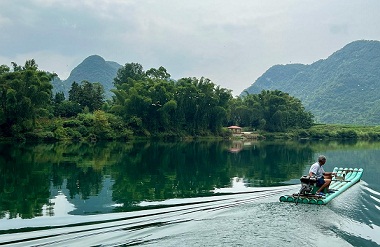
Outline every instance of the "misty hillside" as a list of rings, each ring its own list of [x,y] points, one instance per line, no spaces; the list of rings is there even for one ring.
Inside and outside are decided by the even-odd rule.
[[[88,57],[81,63],[71,71],[70,76],[66,80],[62,81],[57,77],[52,83],[54,88],[54,93],[59,92],[64,92],[67,97],[72,84],[74,81],[80,84],[84,80],[91,82],[91,83],[98,82],[102,84],[104,88],[105,92],[105,97],[109,98],[114,94],[109,91],[114,88],[113,81],[117,74],[118,69],[123,66],[115,62],[109,61],[105,61],[101,56],[93,55]]]
[[[380,41],[356,41],[347,45],[334,53],[326,59],[321,60],[309,65],[298,64],[276,65],[269,69],[241,94],[243,97],[246,93],[255,94],[259,93],[263,90],[273,90],[278,89],[300,99],[307,110],[313,113],[317,123],[336,123],[347,124],[376,125],[380,124]]]

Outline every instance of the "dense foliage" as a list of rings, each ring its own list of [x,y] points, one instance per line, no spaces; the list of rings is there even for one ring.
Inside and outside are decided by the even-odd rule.
[[[146,134],[163,132],[177,134],[182,131],[191,135],[218,134],[226,121],[228,104],[232,97],[230,90],[219,88],[207,78],[183,78],[175,82],[169,79],[170,77],[165,68],[151,69],[146,72],[142,71],[142,66],[138,64],[126,64],[119,72],[115,80],[115,84],[118,89],[113,91],[116,95],[114,105],[111,110],[117,115],[121,116],[129,125],[140,133]]]
[[[9,67],[2,65],[0,69],[0,125],[1,135],[6,136],[16,136],[21,133],[32,130],[35,126],[35,122],[38,117],[48,116],[50,108],[52,86],[51,81],[54,75],[38,70],[38,67],[34,60],[28,60],[23,67],[13,63],[13,71],[11,72]]]
[[[376,125],[380,124],[380,100],[377,89],[380,87],[380,41],[354,41],[324,60],[320,60],[310,65],[297,64],[279,65],[275,65],[269,69],[249,87],[246,91],[253,94],[259,93],[263,90],[280,90],[300,99],[306,110],[311,112],[315,117],[316,122],[320,123],[339,124]]]
[[[310,112],[306,112],[300,101],[286,93],[276,90],[274,91],[263,91],[259,94],[248,95],[244,97],[236,99],[231,108],[231,120],[237,123],[241,126],[248,126],[254,129],[260,129],[272,132],[278,131],[281,132],[288,130],[291,128],[310,128],[313,123],[313,117]]]
[[[250,130],[279,131],[285,131],[290,129],[309,128],[312,124],[312,115],[305,111],[299,100],[279,91],[264,91],[257,95],[250,95],[240,98],[233,98],[230,90],[219,87],[207,78],[182,78],[177,81],[172,80],[170,75],[164,67],[154,68],[144,71],[142,65],[135,63],[127,63],[118,70],[117,75],[114,79],[113,99],[105,101],[104,90],[102,84],[96,82],[92,83],[85,80],[80,83],[73,82],[66,98],[62,91],[52,95],[52,84],[53,74],[39,70],[34,60],[30,60],[22,67],[14,64],[12,69],[4,65],[1,68],[0,81],[1,97],[0,120],[0,136],[49,140],[70,139],[108,139],[131,138],[135,136],[154,137],[217,136],[225,136],[230,134],[223,127],[227,125],[239,125]]]

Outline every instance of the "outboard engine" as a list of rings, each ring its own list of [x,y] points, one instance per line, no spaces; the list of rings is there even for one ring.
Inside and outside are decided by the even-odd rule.
[[[306,194],[311,193],[312,190],[314,185],[316,184],[317,180],[318,179],[314,176],[311,176],[305,175],[300,178],[301,184],[301,188],[299,194],[303,195]]]
[[[313,187],[316,183],[317,182],[317,178],[314,176],[304,175],[300,178],[301,184],[301,188],[299,192],[296,200],[296,204],[298,204],[298,200],[300,196],[300,195],[304,195],[311,194]]]

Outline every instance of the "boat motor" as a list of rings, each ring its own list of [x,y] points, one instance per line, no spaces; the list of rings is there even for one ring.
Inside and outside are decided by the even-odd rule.
[[[301,188],[299,194],[303,194],[301,195],[307,194],[312,192],[313,187],[316,183],[317,182],[317,178],[315,176],[311,176],[305,175],[300,178],[301,184]]]
[[[298,202],[299,196],[302,195],[311,194],[313,187],[316,183],[317,182],[317,178],[314,176],[304,175],[300,178],[301,184],[301,188],[299,192],[296,201],[296,205]]]

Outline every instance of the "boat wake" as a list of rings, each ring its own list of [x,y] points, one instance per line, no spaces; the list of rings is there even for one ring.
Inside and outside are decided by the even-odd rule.
[[[145,202],[140,205],[157,208],[130,212],[83,216],[47,217],[23,222],[24,228],[16,228],[9,224],[7,228],[1,227],[0,234],[0,246],[131,246],[135,245],[154,246],[250,246],[254,245],[273,246],[295,246],[299,245],[324,246],[328,243],[334,246],[380,246],[380,221],[378,217],[380,209],[380,193],[362,180],[333,200],[328,205],[292,204],[285,204],[278,201],[280,194],[291,193],[299,190],[300,185],[293,185],[276,187],[231,189],[220,189],[216,191],[219,195],[207,197],[180,199],[173,199],[160,202]]]
[[[362,181],[351,188],[345,193],[335,199],[332,204],[332,210],[342,217],[336,225],[334,230],[341,238],[345,239],[353,245],[356,246],[380,246],[380,237],[378,233],[380,232],[380,218],[377,216],[380,215],[380,192],[373,189],[372,190],[366,182]]]
[[[207,218],[214,214],[217,214],[226,209],[246,204],[250,204],[272,199],[275,202],[279,194],[293,190],[298,186],[288,186],[257,188],[252,188],[248,190],[232,193],[209,197],[178,200],[171,200],[160,202],[160,208],[133,212],[104,214],[104,215],[57,217],[45,218],[38,220],[32,220],[24,224],[25,227],[17,229],[8,229],[0,231],[0,246],[116,246],[121,245],[126,246],[152,242],[171,236],[176,231],[186,231],[185,224]]]

